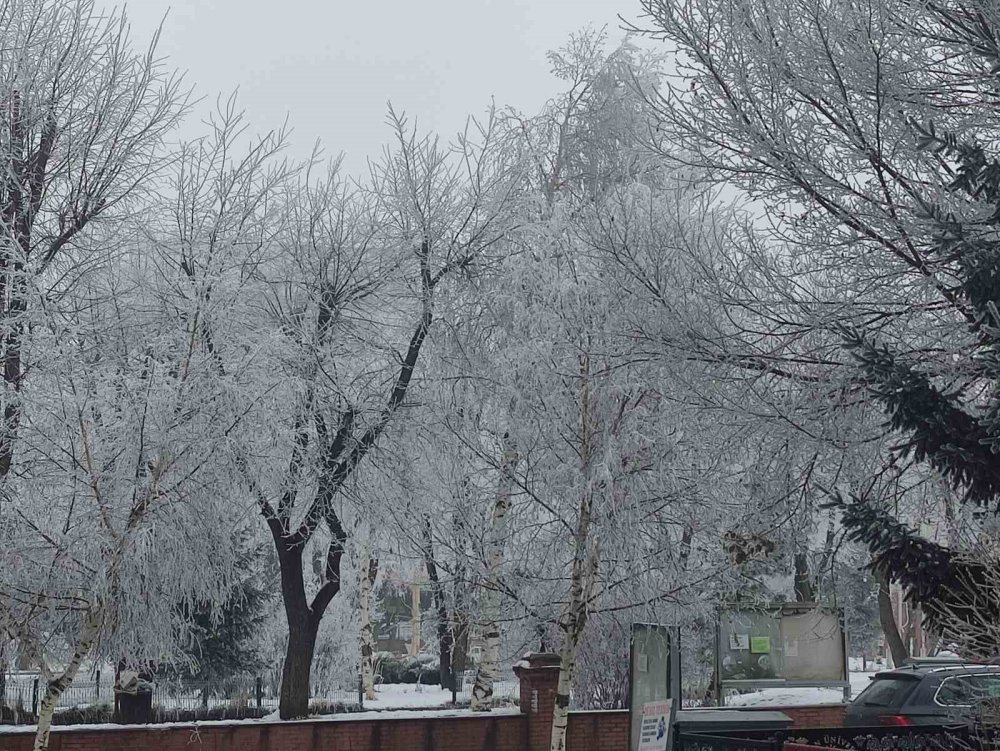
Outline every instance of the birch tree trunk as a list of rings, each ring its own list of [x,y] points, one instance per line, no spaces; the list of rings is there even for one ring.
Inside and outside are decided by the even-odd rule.
[[[493,509],[487,554],[487,569],[482,598],[480,632],[484,642],[483,656],[478,668],[471,701],[471,711],[490,711],[494,683],[499,675],[500,633],[499,629],[500,603],[500,572],[504,559],[505,521],[510,509],[515,470],[519,456],[510,439],[505,432],[497,493]]]
[[[590,411],[590,390],[589,357],[583,354],[580,361],[582,382],[580,407],[581,421],[581,472],[583,483],[574,535],[574,554],[571,572],[570,597],[560,620],[560,627],[563,632],[563,641],[560,650],[560,669],[553,711],[550,751],[565,751],[570,697],[575,671],[578,644],[586,624],[591,596],[598,568],[598,550],[589,542],[595,490],[593,476],[593,429]]]
[[[588,618],[588,609],[597,570],[598,557],[596,551],[584,560],[574,563],[571,587],[571,597],[560,625],[564,633],[562,645],[560,649],[560,669],[554,706],[550,751],[565,751],[571,689],[575,677],[577,649]]]
[[[359,585],[359,605],[361,670],[364,693],[367,700],[372,700],[376,699],[374,684],[374,662],[373,658],[374,646],[373,632],[370,614],[370,605],[371,591],[377,576],[378,560],[372,559],[366,550],[361,554]]]
[[[599,557],[596,546],[591,546],[589,540],[593,503],[592,492],[588,487],[581,500],[577,529],[575,535],[575,553],[571,576],[570,598],[560,621],[560,627],[563,632],[563,639],[560,651],[560,670],[554,706],[550,751],[565,751],[570,696],[575,674],[577,649],[588,618],[588,611],[597,573]]]
[[[81,632],[81,638],[70,661],[64,671],[56,678],[48,680],[44,697],[40,705],[36,731],[33,747],[33,751],[48,751],[50,732],[55,709],[62,694],[75,678],[83,661],[89,654],[101,629],[101,617],[97,614],[88,614]]]

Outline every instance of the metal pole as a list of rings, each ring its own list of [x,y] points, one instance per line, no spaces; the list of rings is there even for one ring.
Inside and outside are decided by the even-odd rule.
[[[357,681],[358,699],[359,704],[362,709],[364,708],[364,687],[363,676],[360,672],[357,677]]]
[[[38,701],[39,679],[35,678],[33,682],[32,693],[32,715],[37,716]]]
[[[259,710],[262,706],[263,694],[263,682],[261,676],[256,676],[256,683],[255,687],[256,691],[256,705]]]

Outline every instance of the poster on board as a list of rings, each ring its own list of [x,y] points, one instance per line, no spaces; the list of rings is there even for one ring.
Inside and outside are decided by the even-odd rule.
[[[665,751],[668,747],[662,744],[669,741],[671,719],[669,709],[675,705],[680,691],[679,629],[658,624],[646,624],[634,623],[632,627],[630,650],[629,691],[630,733],[630,751]],[[663,709],[668,710],[664,716]]]
[[[673,699],[643,703],[639,736],[638,751],[668,751],[670,748],[671,732],[674,721],[674,711],[675,703]]]

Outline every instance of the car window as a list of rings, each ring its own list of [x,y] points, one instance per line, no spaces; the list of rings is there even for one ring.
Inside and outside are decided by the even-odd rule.
[[[870,685],[857,696],[856,702],[867,706],[892,707],[901,705],[919,682],[914,679],[891,676],[876,677]]]
[[[943,681],[936,694],[935,699],[938,704],[945,706],[971,706],[985,699],[1000,698],[1000,674],[995,675],[961,675],[947,678]]]

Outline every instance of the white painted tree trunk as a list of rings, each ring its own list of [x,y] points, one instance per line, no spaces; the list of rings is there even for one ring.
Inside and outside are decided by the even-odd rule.
[[[497,493],[493,509],[487,553],[487,568],[481,604],[480,634],[484,641],[484,648],[472,693],[471,711],[489,711],[492,703],[493,684],[499,677],[500,636],[499,623],[501,598],[500,585],[500,571],[504,560],[505,520],[510,510],[515,470],[519,456],[506,433],[504,439]]]
[[[359,588],[358,593],[359,603],[361,671],[364,694],[367,701],[376,699],[374,684],[374,643],[370,612],[371,591],[377,574],[377,564],[365,550],[361,556],[359,571]]]
[[[52,721],[60,697],[75,678],[83,661],[90,653],[101,627],[100,617],[96,614],[88,614],[81,631],[81,637],[72,657],[65,669],[58,677],[47,681],[45,693],[39,708],[39,715],[33,747],[33,751],[47,751]]]

